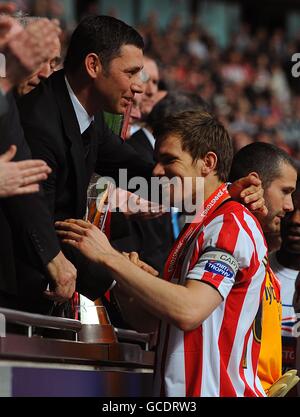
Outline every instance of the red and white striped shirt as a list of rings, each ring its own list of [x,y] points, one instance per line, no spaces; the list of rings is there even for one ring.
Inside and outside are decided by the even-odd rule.
[[[267,248],[261,228],[257,221],[245,207],[238,203],[230,201],[218,208],[212,215],[205,219],[199,233],[191,245],[185,260],[185,265],[181,265],[181,277],[172,278],[171,282],[182,285],[189,279],[206,282],[220,292],[223,301],[197,329],[185,332],[166,322],[161,323],[157,352],[154,387],[156,396],[210,396],[214,397],[229,396],[266,396],[257,375],[257,368],[260,345],[253,337],[253,323],[260,304],[265,282]],[[237,263],[236,274],[229,277],[221,273],[215,273],[207,266],[208,262],[203,255],[210,248],[222,251],[232,256]]]

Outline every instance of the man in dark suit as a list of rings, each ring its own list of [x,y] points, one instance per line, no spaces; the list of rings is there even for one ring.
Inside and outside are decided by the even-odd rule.
[[[66,58],[65,69],[57,72],[18,102],[20,116],[25,135],[34,157],[44,159],[53,171],[44,185],[44,192],[53,221],[71,218],[81,218],[85,215],[87,186],[93,173],[112,177],[118,182],[119,168],[128,168],[128,178],[138,175],[150,177],[153,166],[141,160],[135,152],[108,129],[103,120],[103,110],[115,113],[123,113],[136,93],[142,93],[142,81],[140,75],[143,65],[143,40],[135,30],[117,19],[103,16],[93,16],[83,20],[73,34]],[[77,287],[78,291],[90,298],[94,299],[98,297],[114,282],[105,270],[90,262],[76,251],[64,247],[64,252],[76,267],[78,272]],[[60,300],[54,289],[48,292],[48,297],[55,301]]]
[[[38,185],[29,191],[27,185],[28,179],[23,178],[22,184],[16,191],[9,189],[9,195],[19,195],[12,198],[0,199],[0,226],[1,230],[0,251],[1,255],[0,270],[0,306],[5,307],[25,309],[47,313],[49,305],[45,306],[45,302],[40,303],[43,290],[49,281],[54,280],[63,293],[70,291],[64,283],[67,278],[74,282],[76,277],[76,269],[62,255],[57,237],[53,228],[50,216],[41,192],[33,195],[19,196],[30,191],[38,191]],[[3,111],[0,120],[0,154],[4,154],[10,147],[9,153],[16,153],[13,161],[23,161],[31,158],[30,150],[25,140],[14,99],[10,90],[32,72],[36,71],[48,56],[52,54],[52,44],[60,32],[57,26],[46,19],[36,22],[24,29],[20,26],[16,20],[8,16],[1,16],[0,26],[2,31],[0,42],[1,50],[5,54],[7,67],[7,77],[0,80],[1,98]],[[13,162],[14,166],[23,166],[29,162]],[[7,5],[6,12],[11,9]]]
[[[5,97],[5,96],[1,90],[0,88],[0,117],[1,117],[6,113],[8,109],[7,105],[7,101]]]
[[[28,310],[46,313],[49,306],[43,311],[39,309],[37,304],[39,297],[35,297],[36,293],[40,294],[47,285],[49,278],[46,274],[47,265],[57,256],[60,250],[59,243],[54,231],[49,212],[45,204],[43,194],[41,190],[38,194],[17,196],[11,198],[1,199],[0,205],[1,215],[1,264],[3,272],[0,276],[0,305],[13,308],[26,309],[28,303]],[[7,98],[9,111],[0,120],[1,135],[0,146],[0,154],[4,153],[9,145],[13,144],[18,148],[14,160],[19,161],[31,158],[30,150],[25,140],[19,119],[17,108],[12,94],[8,93]],[[35,300],[35,305],[29,305]],[[14,272],[16,269],[16,277]]]

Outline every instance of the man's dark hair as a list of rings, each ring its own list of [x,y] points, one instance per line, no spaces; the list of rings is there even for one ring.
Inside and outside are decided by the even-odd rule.
[[[233,154],[233,148],[231,139],[228,133],[222,124],[213,116],[205,111],[194,110],[183,112],[167,117],[157,124],[154,130],[154,136],[158,141],[163,140],[172,134],[179,137],[182,145],[182,149],[190,154],[194,162],[203,157],[209,152],[214,152],[217,156],[216,174],[221,181],[226,181],[230,170]]]
[[[174,92],[170,92],[161,100],[155,105],[145,121],[153,130],[157,124],[161,123],[161,120],[169,116],[174,115],[186,111],[196,110],[209,112],[209,107],[207,103],[198,95],[193,93],[180,91],[176,91]]]
[[[267,189],[270,185],[280,174],[280,165],[283,163],[290,165],[297,170],[294,160],[283,150],[272,144],[261,142],[255,142],[240,149],[234,156],[229,179],[232,183],[238,179],[246,176],[253,171],[257,172],[262,182],[263,188]]]
[[[111,60],[119,56],[122,45],[133,45],[140,49],[144,49],[144,43],[142,37],[134,28],[115,18],[101,15],[102,16],[90,16],[83,19],[75,30],[71,38],[70,44],[68,48],[64,64],[65,70],[71,74],[76,72],[82,65],[87,55],[93,53],[98,55],[105,71],[108,71]]]

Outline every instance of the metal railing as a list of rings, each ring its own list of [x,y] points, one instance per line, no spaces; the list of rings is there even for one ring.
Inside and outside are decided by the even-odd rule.
[[[0,312],[5,318],[6,323],[11,323],[27,327],[28,331],[28,337],[32,337],[33,331],[33,327],[43,328],[47,329],[66,330],[74,332],[77,341],[77,335],[82,328],[81,322],[76,320],[57,317],[47,316],[36,314],[29,313],[15,310],[0,308]]]

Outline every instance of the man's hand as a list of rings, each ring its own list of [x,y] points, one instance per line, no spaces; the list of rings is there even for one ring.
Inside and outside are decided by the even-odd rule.
[[[16,4],[11,2],[7,2],[7,3],[0,4],[0,14],[11,14],[15,12],[16,10]]]
[[[17,20],[10,16],[6,15],[0,15],[0,48],[3,49],[6,45],[13,37],[22,32],[23,32],[24,28],[22,26]]]
[[[13,144],[7,152],[0,156],[0,197],[9,197],[19,195],[35,193],[39,191],[39,181],[46,180],[51,171],[51,170],[45,162],[41,160],[27,160],[16,162],[11,162],[15,155],[17,148]]]
[[[99,228],[86,221],[70,219],[63,222],[56,222],[55,226],[58,234],[63,240],[63,242],[69,244],[77,249],[90,260],[96,263],[101,263],[108,256],[118,254],[118,253],[110,244],[105,234],[99,230]]]
[[[47,265],[47,269],[53,284],[53,290],[49,290],[45,291],[44,295],[49,299],[53,301],[61,303],[69,300],[73,295],[75,291],[76,285],[77,271],[73,264],[66,259],[62,252],[61,252]]]
[[[123,256],[124,256],[128,259],[134,264],[145,271],[146,272],[150,273],[152,275],[157,277],[159,274],[159,272],[152,267],[146,263],[140,260],[139,256],[137,252],[125,253],[127,252],[122,252]]]
[[[132,219],[136,219],[147,220],[157,218],[165,214],[165,210],[163,206],[153,202],[151,202],[142,198],[136,194],[127,191],[120,188],[116,188],[109,199],[111,203],[111,209],[119,208],[126,217]]]
[[[47,19],[41,19],[30,24],[24,29],[15,31],[18,24],[15,20],[9,17],[2,17],[2,30],[6,34],[1,46],[1,39],[0,42],[0,50],[5,55],[6,61],[6,78],[1,80],[1,87],[5,93],[39,69],[41,65],[49,59],[55,51],[56,45],[55,41],[61,32],[58,21],[50,21]],[[0,19],[0,31],[1,29],[1,17]]]
[[[230,194],[233,199],[242,203],[252,212],[258,212],[264,216],[266,216],[268,212],[267,208],[265,205],[265,201],[263,197],[264,192],[261,181],[257,175],[252,173],[245,177],[244,177],[236,181],[229,186],[228,190]]]

